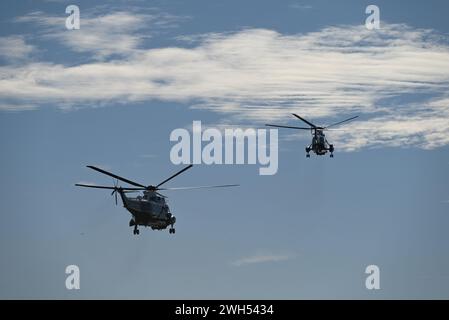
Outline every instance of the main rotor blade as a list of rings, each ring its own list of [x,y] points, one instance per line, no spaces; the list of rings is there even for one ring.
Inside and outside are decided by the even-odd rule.
[[[159,185],[160,186],[172,179],[179,175],[185,171],[189,169],[193,166],[191,163],[190,165],[179,171],[163,181],[157,185],[156,184],[155,189],[159,189]]]
[[[188,187],[183,187],[167,188],[163,188],[157,190],[191,190],[195,189],[212,188],[230,187],[235,187],[240,185],[237,184],[232,184],[228,185],[220,185],[206,186]]]
[[[296,117],[309,125],[313,128],[316,128],[316,126],[310,122],[296,114],[293,113],[292,115]]]
[[[97,185],[81,184],[75,184],[75,186],[86,187],[92,188],[105,189],[114,190],[118,189],[125,190],[131,190],[136,191],[147,190],[144,188],[123,188],[119,187],[101,186]]]
[[[356,116],[349,118],[345,120],[332,124],[325,127],[323,128],[329,128],[329,127],[338,125],[343,123],[346,122],[350,121],[358,117],[359,116]]]
[[[93,166],[88,165],[87,167],[99,172],[117,179],[132,185],[139,187],[146,188],[146,187],[140,184],[135,182],[119,176],[104,170]]]
[[[115,187],[103,186],[94,185],[82,184],[75,184],[75,186],[86,187],[94,188],[103,189],[115,190],[116,189]]]
[[[265,124],[265,126],[281,128],[298,129],[305,130],[309,130],[312,128],[308,127],[310,128],[301,127],[289,126],[277,125],[269,124]]]

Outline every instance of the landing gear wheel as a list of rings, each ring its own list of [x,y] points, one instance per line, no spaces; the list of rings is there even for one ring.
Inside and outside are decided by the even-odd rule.
[[[306,158],[310,158],[310,154],[308,152],[306,155]]]
[[[175,229],[174,228],[170,228],[169,231],[170,234],[175,234]]]
[[[134,235],[139,235],[139,230],[137,229],[137,225],[135,225],[133,232]]]
[[[332,158],[335,156],[331,153],[330,156]]]

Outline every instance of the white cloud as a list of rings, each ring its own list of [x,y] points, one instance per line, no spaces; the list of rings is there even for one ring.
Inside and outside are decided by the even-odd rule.
[[[277,262],[289,260],[294,258],[295,256],[291,254],[282,254],[264,253],[261,253],[257,254],[246,257],[241,258],[231,262],[231,265],[236,267],[243,266],[251,264],[255,264],[271,262]]]
[[[289,8],[300,10],[305,10],[312,9],[312,6],[308,4],[298,3],[293,3],[289,5]]]
[[[34,46],[26,43],[23,36],[19,36],[15,35],[16,36],[12,36],[0,37],[0,56],[8,60],[18,60],[28,58],[31,53],[35,50]]]
[[[143,41],[162,29],[176,26],[178,21],[185,18],[162,13],[136,13],[125,11],[120,11],[104,14],[96,14],[96,12],[88,11],[84,11],[80,15],[80,30],[68,30],[64,27],[67,16],[49,16],[39,11],[34,12],[16,19],[17,22],[28,23],[33,23],[39,25],[43,37],[50,39],[55,39],[75,52],[89,52],[93,54],[96,59],[104,59],[114,54],[123,55],[127,55],[131,54],[142,45]]]
[[[36,105],[28,104],[10,104],[1,102],[0,105],[0,111],[9,111],[13,112],[24,111],[34,110],[38,108],[37,107]]]
[[[445,104],[444,107],[432,109],[433,103],[427,103],[425,109],[421,110],[417,107],[411,110],[404,112],[390,113],[367,120],[357,121],[348,125],[345,131],[332,132],[332,136],[341,143],[343,148],[348,151],[352,151],[360,148],[364,146],[387,146],[392,147],[415,146],[428,150],[444,146],[449,144],[449,104]],[[441,99],[442,102],[448,99]]]
[[[296,112],[319,123],[337,120],[341,117],[356,114],[360,115],[359,120],[347,125],[344,132],[332,132],[332,141],[339,149],[356,150],[363,147],[390,146],[416,146],[429,149],[449,144],[449,47],[447,39],[430,30],[412,28],[406,25],[384,23],[381,30],[369,31],[363,25],[331,27],[304,34],[284,35],[268,29],[247,29],[232,33],[216,33],[183,37],[190,42],[188,47],[140,48],[141,37],[136,26],[146,19],[138,14],[121,12],[100,17],[106,26],[89,28],[89,20],[85,25],[92,39],[124,36],[109,34],[109,28],[122,29],[127,40],[116,48],[105,42],[96,47],[95,40],[68,40],[66,31],[55,38],[66,43],[73,50],[91,51],[95,57],[104,57],[112,53],[130,53],[118,58],[70,66],[58,64],[37,62],[16,66],[0,67],[0,97],[16,104],[55,104],[62,107],[154,100],[180,101],[197,108],[208,110],[226,115],[226,121],[236,124],[260,125],[267,122],[295,123],[289,113]],[[39,13],[19,19],[53,25]]]

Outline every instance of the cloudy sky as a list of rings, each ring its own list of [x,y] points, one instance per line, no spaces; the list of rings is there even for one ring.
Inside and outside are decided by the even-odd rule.
[[[449,24],[445,15],[449,7],[445,1],[343,1],[336,3],[328,1],[202,1],[97,1],[3,1],[0,5],[0,78],[1,182],[0,251],[1,257],[0,296],[4,298],[380,298],[449,297],[449,267],[447,227],[449,223]],[[140,237],[134,237],[128,225],[128,212],[115,205],[107,192],[75,189],[72,184],[83,180],[108,184],[111,179],[88,171],[86,164],[98,165],[144,183],[156,183],[180,168],[170,163],[170,132],[176,128],[189,128],[194,120],[201,120],[205,126],[259,127],[268,122],[299,125],[291,115],[292,111],[320,124],[328,124],[356,114],[360,118],[327,135],[336,148],[336,158],[304,158],[304,146],[311,141],[307,132],[279,131],[279,170],[276,176],[261,177],[255,165],[196,166],[171,184],[190,185],[241,183],[239,190],[186,191],[168,194],[170,206],[177,218],[177,235],[142,230]],[[81,269],[81,291],[65,290],[65,266],[76,263]],[[381,290],[375,292],[364,289],[366,265],[377,264],[381,271]],[[65,7],[70,4],[78,5],[81,12],[81,30],[67,30]],[[371,3],[380,6],[380,30],[367,30],[365,8]]]

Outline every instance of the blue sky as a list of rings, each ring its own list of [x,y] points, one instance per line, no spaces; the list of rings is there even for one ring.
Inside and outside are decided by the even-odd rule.
[[[449,156],[449,45],[446,1],[340,1],[243,1],[189,1],[124,2],[5,1],[0,4],[0,177],[0,220],[0,298],[328,298],[449,298],[449,233]],[[323,125],[357,113],[361,119],[327,135],[336,148],[335,157],[304,157],[304,146],[310,142],[309,134],[279,130],[279,170],[275,176],[259,176],[257,165],[198,165],[171,182],[170,186],[240,183],[239,189],[201,190],[168,193],[170,208],[177,218],[176,235],[144,229],[137,238],[128,226],[130,216],[124,208],[115,205],[108,192],[75,188],[73,184],[82,180],[110,185],[112,179],[88,170],[84,165],[94,164],[143,183],[156,183],[180,168],[170,163],[170,132],[177,128],[189,128],[195,119],[208,126],[260,127],[267,122],[299,125],[289,113],[295,112]],[[365,267],[376,263],[381,270],[381,291],[368,291],[365,287]],[[65,6],[76,3],[81,9],[81,30],[65,30]],[[380,7],[381,30],[368,31],[364,26],[366,5],[375,3]],[[65,266],[76,263],[81,270],[81,290],[65,289]]]

